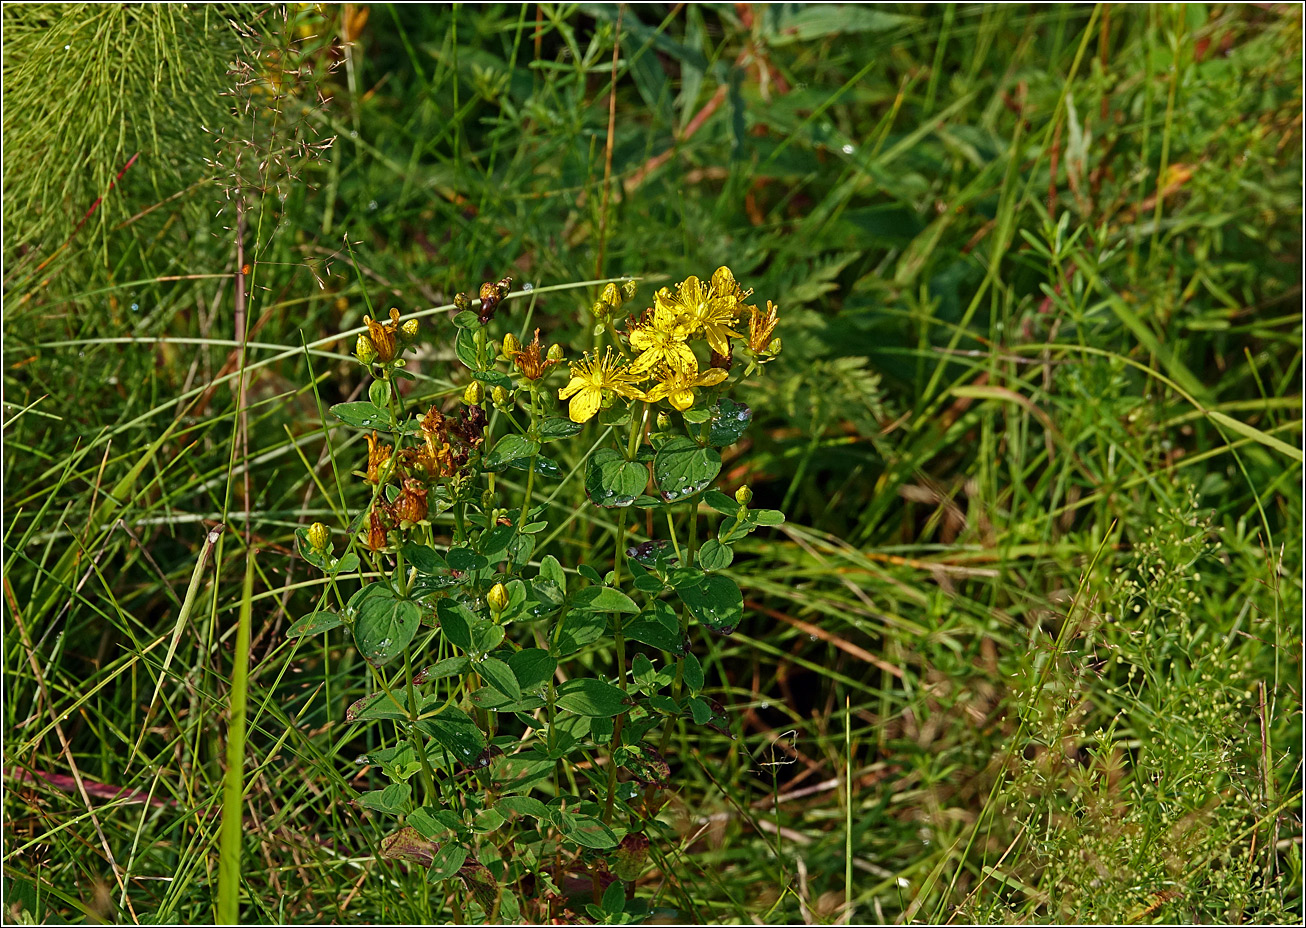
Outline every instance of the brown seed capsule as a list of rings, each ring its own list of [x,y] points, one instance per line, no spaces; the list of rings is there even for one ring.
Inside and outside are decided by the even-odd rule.
[[[426,519],[428,511],[427,495],[429,491],[418,481],[408,477],[404,482],[402,491],[395,503],[395,514],[401,522],[418,523]]]
[[[388,542],[385,522],[381,514],[376,508],[369,513],[369,527],[367,539],[367,546],[374,551],[379,551],[385,548]]]

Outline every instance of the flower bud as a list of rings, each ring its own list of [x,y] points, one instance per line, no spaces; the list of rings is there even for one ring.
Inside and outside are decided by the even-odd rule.
[[[468,310],[470,306],[470,299],[466,293],[459,293],[454,295],[453,302],[456,310],[460,312]]]
[[[603,320],[609,317],[611,312],[611,307],[602,300],[597,300],[590,306],[590,312],[593,317],[598,320]]]
[[[491,397],[493,404],[497,407],[506,407],[509,401],[509,395],[506,389],[501,386],[495,386],[491,392]]]
[[[359,333],[355,348],[355,355],[359,362],[366,366],[370,366],[378,355],[375,347],[367,335]]]
[[[740,505],[745,507],[749,505],[753,495],[751,490],[746,483],[739,487],[735,494],[735,500]]]
[[[609,282],[604,288],[601,295],[600,300],[614,310],[620,308],[624,301],[622,294],[615,283]]]
[[[482,385],[479,381],[473,381],[467,387],[463,395],[463,402],[469,405],[480,405],[484,399],[484,389]]]
[[[633,299],[637,291],[638,286],[636,281],[632,280],[627,280],[622,286],[622,295],[627,302]]]
[[[554,362],[560,362],[564,360],[565,356],[563,348],[560,344],[555,343],[548,348],[547,355],[547,360]]]
[[[329,549],[331,542],[331,533],[328,527],[320,522],[314,522],[308,530],[307,534],[310,545],[314,551],[320,554],[325,554]]]
[[[781,352],[782,346],[782,342],[781,338],[777,336],[771,340],[766,349],[768,354],[772,356],[776,356]]]
[[[521,351],[521,346],[519,340],[511,333],[504,335],[501,352],[501,356],[508,360],[513,360]]]
[[[670,427],[671,421],[670,414],[664,411],[659,411],[656,421],[657,431],[664,431]]]
[[[417,337],[420,329],[420,322],[416,319],[411,319],[404,322],[401,327],[401,333],[406,339],[411,340]]]
[[[507,607],[509,603],[509,597],[505,586],[501,583],[496,583],[490,590],[487,596],[487,602],[492,612],[496,615],[501,614]]]

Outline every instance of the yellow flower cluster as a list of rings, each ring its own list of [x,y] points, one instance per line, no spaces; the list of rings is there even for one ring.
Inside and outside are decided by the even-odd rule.
[[[606,395],[653,403],[665,400],[682,413],[695,403],[695,388],[716,386],[726,379],[732,351],[730,338],[743,339],[754,353],[767,350],[756,343],[775,328],[776,309],[769,303],[765,314],[745,302],[752,292],[741,287],[728,267],[721,266],[707,283],[692,275],[672,290],[664,287],[655,294],[654,305],[628,334],[628,342],[635,356],[629,363],[609,350],[600,358],[597,354],[572,364],[570,382],[559,391],[559,399],[569,400],[570,420],[584,423],[598,412]],[[704,340],[713,354],[714,365],[703,372],[692,346],[696,340]],[[748,336],[732,328],[746,309],[751,318]],[[637,385],[651,379],[657,382],[646,390]]]

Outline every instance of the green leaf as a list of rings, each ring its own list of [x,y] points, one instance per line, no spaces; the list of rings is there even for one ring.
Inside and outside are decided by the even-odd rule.
[[[560,477],[562,472],[557,462],[546,456],[537,454],[534,458],[520,458],[509,462],[508,467],[524,471],[529,471],[533,468],[534,472],[538,475],[553,479]]]
[[[773,47],[824,38],[833,35],[867,32],[884,32],[917,24],[919,20],[915,17],[872,7],[841,3],[811,5],[789,15],[777,16],[776,29],[767,36],[767,44]]]
[[[624,911],[626,902],[624,885],[621,880],[616,880],[607,887],[601,899],[601,911],[611,916],[620,916]]]
[[[474,379],[485,384],[490,388],[498,387],[502,387],[506,390],[512,389],[512,382],[509,377],[501,372],[492,370],[486,371],[477,371],[472,374]]]
[[[676,615],[670,604],[660,600],[652,603],[637,616],[623,625],[623,633],[627,638],[662,650],[680,654],[684,648]]]
[[[337,612],[329,610],[322,610],[310,614],[295,622],[286,632],[288,638],[292,638],[318,634],[338,627],[343,624],[341,617]]]
[[[433,856],[433,860],[427,875],[427,882],[436,883],[456,876],[468,857],[468,850],[460,845],[446,843],[440,846]]]
[[[708,441],[712,446],[721,447],[731,445],[741,438],[752,418],[752,411],[747,405],[736,402],[723,396],[712,409]]]
[[[683,660],[683,679],[692,694],[700,693],[705,684],[705,676],[700,662],[695,654],[687,653]]]
[[[585,424],[573,422],[569,419],[555,417],[546,419],[539,423],[537,429],[540,441],[545,443],[574,436],[583,430]]]
[[[627,462],[620,453],[610,448],[604,448],[595,452],[588,461],[585,486],[587,495],[594,504],[606,508],[620,508],[630,506],[643,491],[648,479],[647,468],[636,462]]]
[[[481,569],[489,565],[488,560],[468,547],[461,546],[449,549],[446,560],[450,568],[462,572],[466,572]]]
[[[357,805],[363,808],[395,816],[403,814],[407,811],[411,794],[411,787],[406,783],[394,783],[382,789],[363,792],[356,801]]]
[[[730,565],[733,559],[733,551],[730,546],[722,544],[716,539],[708,539],[701,547],[697,556],[697,563],[703,570],[710,571],[722,570]]]
[[[541,559],[539,576],[549,581],[560,591],[565,594],[566,590],[566,575],[556,557],[552,555],[547,555]]]
[[[571,607],[575,610],[605,612],[615,612],[634,614],[639,612],[639,607],[627,596],[614,588],[603,586],[593,586],[580,589],[573,594],[570,600]]]
[[[493,657],[489,657],[480,662],[476,666],[482,677],[495,689],[512,700],[519,700],[522,694],[517,679],[509,665]]]
[[[422,684],[453,676],[458,676],[466,670],[470,662],[466,656],[460,655],[444,659],[429,667],[421,669],[414,677],[413,684]]]
[[[510,463],[520,459],[529,459],[531,455],[538,453],[539,445],[520,435],[512,434],[507,434],[498,439],[489,453],[484,458],[483,465],[486,470],[493,471],[500,471]]]
[[[768,526],[774,526],[784,523],[785,519],[783,512],[777,510],[763,509],[749,510],[748,517],[759,525]]]
[[[431,736],[442,747],[448,751],[454,761],[463,765],[471,763],[485,748],[485,738],[473,719],[459,709],[451,708],[432,718],[420,720],[417,724],[418,728]]]
[[[570,680],[558,687],[556,704],[560,707],[576,714],[596,718],[606,718],[618,715],[627,708],[627,698],[625,693],[619,688],[600,680],[591,678],[579,678]]]
[[[477,369],[477,362],[474,329],[470,328],[460,328],[455,339],[455,353],[460,362],[465,366],[473,370]]]
[[[384,431],[391,431],[390,417],[388,412],[370,402],[350,402],[330,406],[330,412],[338,419],[351,427]]]
[[[664,500],[674,502],[686,498],[708,486],[721,470],[721,457],[715,449],[699,447],[694,441],[682,436],[676,436],[664,443],[655,456],[653,468],[655,482]]]
[[[387,380],[374,380],[369,387],[368,394],[369,399],[373,405],[380,409],[388,409],[391,393],[390,386]]]
[[[721,491],[713,489],[705,492],[702,500],[709,506],[720,513],[730,516],[735,516],[740,510],[739,503]]]
[[[412,601],[398,599],[391,590],[385,590],[368,597],[361,603],[353,628],[355,643],[363,657],[371,663],[378,666],[383,665],[403,653],[418,629],[420,622],[421,608]]]
[[[577,814],[567,810],[555,817],[555,822],[563,836],[581,846],[594,849],[606,849],[617,846],[618,839],[611,829],[595,816]]]
[[[607,620],[602,614],[584,611],[574,611],[566,613],[561,621],[563,626],[557,633],[555,646],[552,650],[555,657],[564,657],[575,653],[585,646],[601,638],[607,627]]]
[[[448,571],[448,566],[444,559],[429,545],[424,545],[409,541],[402,546],[401,551],[406,561],[421,573],[428,575],[436,575],[439,571]]]
[[[677,594],[695,618],[719,633],[730,635],[743,619],[743,599],[738,586],[730,579],[719,574],[707,575],[702,585],[677,588]]]
[[[530,648],[516,652],[509,657],[507,663],[512,670],[522,690],[530,690],[543,685],[553,676],[558,662],[544,650],[539,648]]]
[[[474,330],[482,326],[477,312],[470,310],[462,310],[454,315],[452,320],[455,326],[460,329],[469,329]]]
[[[437,604],[437,612],[442,632],[449,641],[457,647],[465,651],[472,650],[471,626],[478,620],[465,606],[448,599],[440,599]]]
[[[548,810],[544,803],[537,799],[526,796],[504,796],[496,801],[495,808],[521,816],[526,816],[537,819],[545,819],[548,815]]]
[[[666,787],[670,779],[670,766],[661,753],[645,744],[635,744],[622,747],[620,751],[620,765],[630,771],[638,781],[646,785],[655,785],[659,787]]]

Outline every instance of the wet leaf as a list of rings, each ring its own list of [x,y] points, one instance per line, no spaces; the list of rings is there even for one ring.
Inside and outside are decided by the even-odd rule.
[[[697,620],[721,634],[731,634],[743,619],[743,604],[742,595],[736,583],[728,578],[719,574],[706,575],[701,584],[677,587],[677,594]]]
[[[380,431],[391,431],[390,417],[388,412],[370,402],[361,401],[337,404],[330,407],[330,412],[339,420],[349,426],[364,429],[372,429]]]
[[[666,788],[670,778],[670,766],[661,753],[644,744],[624,746],[621,750],[623,754],[620,765],[631,772],[634,778],[642,784]]]
[[[626,461],[620,453],[610,448],[599,449],[592,455],[587,466],[585,487],[587,495],[594,504],[606,508],[617,508],[630,506],[643,491],[647,482],[648,474],[646,467],[639,463]]]
[[[375,666],[383,665],[403,653],[415,634],[420,624],[421,609],[415,602],[400,599],[387,587],[382,587],[377,592],[365,598],[359,606],[353,629],[355,643],[363,657]]]
[[[715,449],[701,447],[686,437],[676,436],[664,443],[657,452],[653,466],[654,479],[661,495],[668,502],[676,502],[695,494],[709,485],[721,470],[721,457]]]
[[[733,444],[742,437],[752,417],[752,411],[748,406],[724,397],[712,408],[708,441],[712,446],[723,447]]]

